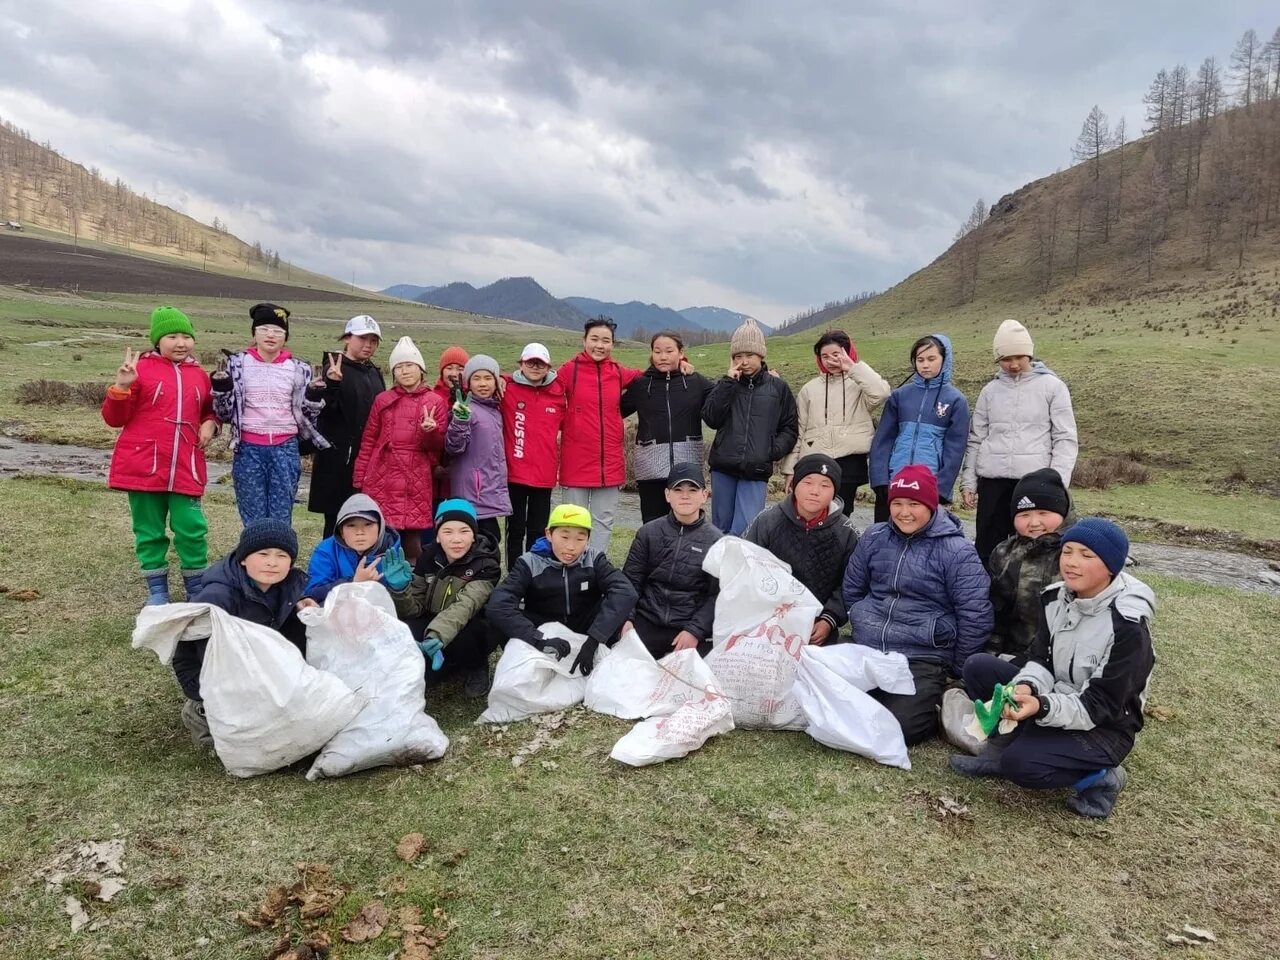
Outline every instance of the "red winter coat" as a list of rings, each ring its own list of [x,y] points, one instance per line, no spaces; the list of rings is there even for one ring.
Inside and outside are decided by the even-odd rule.
[[[505,388],[501,401],[505,453],[509,483],[550,490],[557,484],[557,446],[568,403],[568,396],[558,376],[538,386],[517,382],[511,375],[504,375]]]
[[[448,420],[448,407],[431,389],[410,393],[398,385],[379,394],[373,402],[353,471],[353,485],[375,500],[381,509],[387,524],[400,530],[421,530],[434,526],[432,473],[443,447]],[[424,409],[431,409],[437,424],[436,430],[425,432],[420,428]]]
[[[643,371],[626,368],[611,359],[597,363],[584,350],[565,363],[558,371],[557,380],[563,384],[569,399],[568,413],[565,420],[561,452],[560,484],[567,487],[619,487],[625,482],[625,461],[623,449],[623,424],[620,408],[621,392]]]
[[[197,446],[200,424],[214,419],[210,378],[195,358],[173,363],[154,351],[142,355],[137,361],[137,378],[129,389],[127,397],[114,398],[110,389],[101,410],[104,421],[111,427],[122,428],[111,459],[108,484],[112,489],[151,492],[173,492],[196,497],[203,496],[208,475],[204,452]]]

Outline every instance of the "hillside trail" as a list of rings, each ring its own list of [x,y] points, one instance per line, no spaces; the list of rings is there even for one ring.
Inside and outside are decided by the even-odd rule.
[[[1266,559],[1242,553],[1133,541],[1130,553],[1139,574],[1150,571],[1191,581],[1280,597],[1280,572],[1275,571]],[[111,451],[77,446],[36,443],[0,435],[0,478],[19,474],[49,476],[93,482],[105,482]],[[635,529],[642,525],[638,495],[624,491],[620,496],[615,521],[618,527]],[[230,463],[210,459],[208,466],[209,483],[216,485],[230,473]],[[871,507],[859,503],[855,508],[854,521],[860,530],[872,522]],[[306,496],[310,476],[304,472],[299,493],[301,499]],[[973,536],[973,522],[965,521],[966,534]]]

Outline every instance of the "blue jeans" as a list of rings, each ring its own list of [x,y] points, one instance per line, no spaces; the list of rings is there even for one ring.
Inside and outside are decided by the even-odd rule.
[[[740,536],[753,519],[764,509],[767,487],[767,482],[763,480],[745,480],[715,470],[711,471],[712,492],[712,523],[727,535]]]
[[[280,520],[292,525],[292,511],[300,480],[301,466],[298,443],[296,437],[278,445],[239,444],[233,459],[232,472],[238,510],[245,526],[259,519],[267,518]]]

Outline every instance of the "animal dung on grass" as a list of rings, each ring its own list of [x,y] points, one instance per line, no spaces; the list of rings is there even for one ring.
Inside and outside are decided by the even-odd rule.
[[[356,916],[342,928],[341,935],[343,940],[349,943],[361,943],[376,939],[381,936],[389,920],[388,913],[382,901],[374,900],[364,905]]]
[[[406,863],[414,863],[428,847],[428,842],[422,833],[412,832],[402,837],[395,849],[396,855]]]

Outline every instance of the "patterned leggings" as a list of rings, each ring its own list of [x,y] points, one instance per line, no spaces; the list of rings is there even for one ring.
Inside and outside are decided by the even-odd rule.
[[[246,526],[257,520],[265,518],[277,519],[292,524],[293,505],[299,485],[301,465],[297,438],[272,446],[241,443],[234,456],[232,471],[237,503],[242,522]]]

